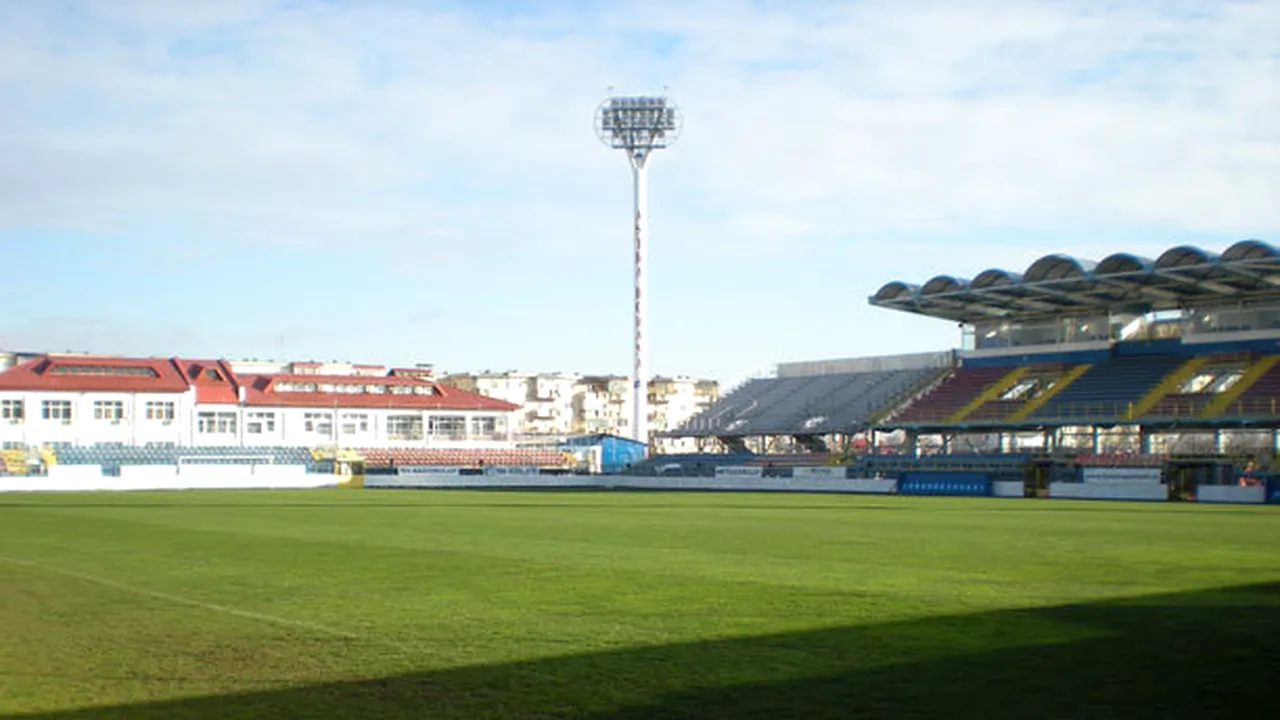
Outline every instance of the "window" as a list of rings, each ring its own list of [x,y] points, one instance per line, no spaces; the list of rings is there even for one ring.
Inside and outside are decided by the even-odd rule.
[[[94,401],[94,419],[99,420],[118,421],[124,418],[124,405],[122,401]]]
[[[254,411],[248,413],[245,430],[250,434],[275,433],[275,412]]]
[[[24,404],[22,400],[4,400],[0,402],[0,419],[14,421],[23,419],[24,415]]]
[[[42,417],[46,420],[59,420],[65,423],[69,423],[72,418],[72,407],[70,401],[62,400],[50,400],[42,402]]]
[[[387,435],[388,439],[405,440],[419,440],[423,438],[423,423],[421,415],[392,415],[387,417]]]
[[[48,370],[50,375],[74,375],[144,377],[157,378],[158,374],[152,367],[128,366],[114,366],[71,364],[56,364]]]
[[[466,418],[455,416],[433,416],[431,419],[431,433],[434,437],[438,437],[450,439],[461,439],[465,438],[466,432]]]
[[[197,431],[201,434],[236,434],[236,412],[200,412],[197,416]]]
[[[315,393],[356,395],[363,394],[426,395],[438,395],[438,391],[435,385],[417,382],[409,384],[368,383],[335,381],[318,383],[281,380],[271,386],[277,393]]]
[[[369,428],[369,416],[365,413],[343,413],[341,429],[343,435],[353,435],[359,433],[367,433]]]
[[[491,416],[476,417],[471,419],[471,432],[472,436],[486,438],[491,438],[496,437],[499,433],[499,418]]]
[[[145,415],[147,420],[160,421],[171,421],[175,419],[175,403],[171,401],[148,401],[145,405]]]
[[[309,412],[304,414],[304,431],[327,436],[333,435],[333,417],[332,413],[326,412]]]

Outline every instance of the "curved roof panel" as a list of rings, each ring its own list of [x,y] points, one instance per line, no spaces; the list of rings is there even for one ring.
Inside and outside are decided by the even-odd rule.
[[[1099,262],[1095,270],[1095,275],[1102,276],[1139,274],[1150,272],[1155,267],[1155,261],[1147,258],[1124,252],[1119,252],[1108,256]]]
[[[1222,253],[1221,258],[1225,262],[1266,260],[1273,261],[1280,261],[1280,250],[1270,244],[1260,240],[1250,239],[1235,243]]]
[[[1171,248],[1160,255],[1153,266],[1158,270],[1212,264],[1217,257],[1195,246],[1184,245]]]
[[[997,267],[982,271],[970,282],[945,273],[929,279],[923,287],[898,280],[884,285],[869,300],[874,305],[944,319],[965,322],[1104,314],[1121,307],[1130,312],[1198,307],[1245,299],[1280,300],[1280,249],[1259,239],[1236,242],[1219,256],[1188,244],[1170,248],[1154,260],[1127,252],[1116,252],[1095,263],[1063,254],[1053,254],[1039,258],[1021,275]]]
[[[958,292],[964,289],[969,285],[968,281],[964,280],[948,275],[938,275],[927,281],[922,287],[920,291],[920,295],[935,295],[945,293]]]
[[[1080,260],[1071,256],[1062,254],[1052,254],[1040,258],[1033,263],[1023,275],[1024,282],[1041,282],[1051,280],[1085,279],[1095,263]]]
[[[1021,282],[1021,276],[999,268],[991,268],[980,273],[971,281],[970,286],[973,290],[978,290],[1012,286]]]
[[[891,281],[880,288],[873,297],[874,300],[891,300],[900,299],[917,295],[921,289],[917,286],[898,281]]]

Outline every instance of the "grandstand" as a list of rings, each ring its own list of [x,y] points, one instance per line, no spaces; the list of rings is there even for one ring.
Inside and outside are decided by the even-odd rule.
[[[881,410],[920,388],[935,378],[948,360],[949,354],[897,358],[897,367],[885,368],[874,359],[866,363],[851,361],[832,373],[804,374],[805,370],[794,367],[781,368],[779,377],[753,379],[734,389],[667,436],[717,440],[733,451],[745,451],[751,438],[786,436],[791,441],[786,448],[798,447],[815,452],[828,452],[828,438],[858,432]],[[768,447],[756,446],[759,452],[784,446],[768,442]]]
[[[1030,485],[1062,476],[1064,466],[1077,476],[1097,457],[1122,468],[1124,457],[1142,457],[1144,463],[1185,469],[1198,479],[1238,477],[1220,468],[1267,465],[1280,447],[1280,250],[1260,240],[1245,240],[1217,254],[1189,246],[1172,247],[1153,260],[1120,251],[1096,262],[1055,254],[1037,259],[1022,273],[992,268],[969,280],[942,274],[920,283],[889,281],[868,299],[873,306],[961,324],[967,342],[954,353],[825,361],[780,366],[776,377],[751,380],[668,435],[699,440],[703,455],[675,459],[710,466],[756,462],[772,453],[813,451],[812,464],[823,464],[834,451],[865,473],[889,475],[948,463],[938,456],[963,456],[1005,479],[1023,475]],[[1177,458],[1188,454],[1202,455],[1194,464]],[[650,465],[663,466],[662,455]]]
[[[234,465],[251,464],[312,465],[313,459],[311,451],[304,447],[256,447],[249,449],[225,446],[217,447],[172,447],[91,446],[83,447],[69,446],[53,450],[57,465],[99,465],[105,474],[119,474],[120,466],[175,465],[186,463],[204,463]]]
[[[554,449],[534,448],[487,449],[370,448],[353,451],[363,457],[367,468],[424,467],[480,467],[491,466],[534,467],[542,469],[564,469],[572,467],[574,463],[572,456]]]
[[[698,452],[643,456],[642,446],[585,465],[596,472],[622,474],[633,487],[667,487],[646,481],[678,478],[670,487],[783,489],[836,487],[861,492],[1156,499],[1189,497],[1233,484],[1272,484],[1280,494],[1280,249],[1249,239],[1216,254],[1185,246],[1172,248],[1153,260],[1118,252],[1097,263],[1055,254],[1038,259],[1022,273],[990,268],[970,281],[942,274],[919,284],[893,280],[868,298],[872,306],[960,323],[967,341],[956,351],[780,364],[774,377],[750,379],[657,441],[678,439]],[[223,361],[34,356],[0,373],[0,431],[4,473],[13,476],[56,466],[67,482],[103,487],[169,482],[179,475],[223,483],[192,464],[239,465],[240,482],[308,483],[299,473],[413,475],[416,488],[431,474],[476,476],[549,475],[584,471],[585,448],[603,440],[518,448],[511,433],[519,406],[436,383],[428,375],[364,370],[348,375],[263,367],[242,374]],[[89,476],[120,477],[116,485]]]

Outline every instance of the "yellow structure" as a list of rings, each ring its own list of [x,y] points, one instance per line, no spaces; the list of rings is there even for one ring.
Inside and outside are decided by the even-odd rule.
[[[1129,418],[1135,418],[1143,416],[1158,404],[1164,397],[1178,392],[1183,385],[1194,376],[1197,371],[1208,361],[1208,357],[1197,357],[1189,359],[1169,374],[1134,404],[1129,413]]]
[[[1031,370],[1030,366],[1023,366],[1013,369],[997,381],[991,384],[977,396],[959,410],[946,419],[946,423],[958,423],[986,403],[997,399],[1011,388],[1024,376]]]
[[[1074,366],[1061,375],[1053,385],[1029,400],[1021,407],[1005,419],[1010,422],[1018,422],[1024,420],[1090,369],[1091,364],[1083,364]]]
[[[1267,355],[1256,360],[1230,388],[1214,397],[1205,408],[1201,415],[1202,418],[1211,418],[1219,416],[1235,401],[1280,361],[1280,355]]]
[[[25,475],[27,472],[27,454],[25,450],[3,450],[3,465],[6,473],[13,475]]]

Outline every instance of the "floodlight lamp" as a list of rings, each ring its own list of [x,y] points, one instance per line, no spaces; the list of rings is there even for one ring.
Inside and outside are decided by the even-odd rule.
[[[682,118],[677,106],[666,97],[616,97],[605,100],[596,114],[596,131],[599,138],[607,147],[626,151],[633,162],[643,165],[644,161],[652,151],[669,147],[678,139],[682,126]]]

